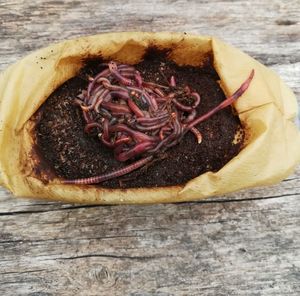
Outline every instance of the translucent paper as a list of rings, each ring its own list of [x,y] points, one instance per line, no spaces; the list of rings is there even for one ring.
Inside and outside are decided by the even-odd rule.
[[[288,176],[300,161],[300,134],[294,122],[297,112],[297,103],[295,97],[291,91],[274,72],[239,50],[228,45],[215,38],[174,33],[114,33],[86,37],[53,45],[33,53],[0,74],[0,184],[9,189],[15,196],[43,198],[68,202],[77,202],[99,204],[177,202],[197,200],[210,196],[223,194],[250,187],[274,184]],[[75,75],[83,65],[83,60],[90,57],[101,57],[108,60],[112,59],[131,64],[138,63],[149,46],[155,46],[162,49],[171,49],[170,57],[179,64],[201,65],[208,53],[212,53],[214,58],[214,66],[220,77],[223,90],[228,95],[232,94],[248,76],[251,70],[255,69],[255,76],[249,88],[234,106],[246,131],[247,139],[246,144],[239,154],[216,173],[208,172],[190,181],[184,186],[126,189],[106,189],[99,186],[75,185],[62,185],[59,178],[54,178],[47,183],[41,181],[40,171],[37,175],[38,156],[33,153],[35,141],[34,122],[31,117],[53,91],[63,83]]]

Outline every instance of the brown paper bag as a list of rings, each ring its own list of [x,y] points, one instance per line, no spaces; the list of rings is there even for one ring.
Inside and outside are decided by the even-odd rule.
[[[231,192],[244,188],[273,184],[287,177],[300,161],[300,133],[293,121],[298,112],[296,98],[291,91],[274,72],[242,52],[214,38],[174,33],[111,33],[81,38],[52,45],[31,54],[1,73],[0,81],[0,183],[15,195],[65,201],[100,204],[178,202],[196,200],[210,196]],[[106,59],[115,59],[127,63],[136,63],[140,61],[146,48],[154,45],[159,48],[172,48],[171,58],[180,64],[200,65],[205,54],[212,52],[214,59],[214,66],[220,77],[225,94],[232,94],[240,85],[251,70],[255,68],[255,77],[246,93],[236,102],[234,107],[247,131],[248,141],[240,153],[216,173],[208,172],[190,181],[184,186],[173,186],[160,188],[108,189],[93,186],[63,185],[57,177],[45,185],[35,174],[36,158],[31,154],[34,141],[32,121],[28,120],[55,89],[78,72],[84,58],[100,56]]]

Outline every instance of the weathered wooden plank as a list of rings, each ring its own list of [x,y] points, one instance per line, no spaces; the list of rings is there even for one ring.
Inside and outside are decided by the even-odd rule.
[[[300,220],[299,195],[290,197],[251,201],[201,204],[161,205],[145,206],[112,206],[62,210],[40,213],[1,216],[0,261],[1,268],[0,285],[3,295],[11,295],[11,289],[18,294],[34,291],[46,291],[51,294],[60,294],[68,289],[68,295],[88,291],[88,295],[251,295],[296,295],[300,290],[299,278],[300,274]]]
[[[282,183],[269,187],[248,190],[195,203],[143,206],[104,206],[66,205],[55,202],[36,201],[12,198],[10,194],[0,188],[0,295],[220,295],[300,295],[300,168],[296,172]],[[9,1],[0,1],[0,71],[31,51],[60,40],[102,32],[121,31],[180,31],[217,36],[240,48],[279,73],[300,99],[300,4],[298,0],[252,1],[207,1],[167,0],[154,2],[138,0],[124,2],[108,0],[98,1]]]

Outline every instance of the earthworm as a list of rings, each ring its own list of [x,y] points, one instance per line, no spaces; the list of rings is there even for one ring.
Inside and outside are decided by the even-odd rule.
[[[202,141],[202,135],[197,128],[193,127],[189,130],[195,135],[195,136],[197,140],[197,141],[199,145]]]
[[[140,87],[142,86],[142,79],[141,75],[139,71],[136,71],[135,74],[135,79],[137,83],[137,86]]]
[[[237,90],[236,92],[214,108],[205,114],[195,119],[188,125],[187,129],[189,129],[194,126],[207,119],[219,111],[230,105],[237,99],[246,91],[249,86],[251,81],[253,78],[254,74],[254,70],[252,70],[248,78],[242,84]]]
[[[102,128],[102,127],[99,123],[95,122],[93,122],[86,124],[86,125],[84,129],[85,132],[88,133],[89,133],[91,129],[96,127],[98,128]]]
[[[91,97],[90,96],[90,93],[97,81],[100,77],[104,77],[108,75],[109,75],[109,71],[110,70],[106,69],[104,70],[97,75],[94,79],[89,85],[87,91],[87,98]]]
[[[137,123],[136,127],[138,130],[143,131],[150,131],[154,130],[159,129],[166,125],[166,121],[160,123],[158,123],[154,125],[146,126],[138,125]]]
[[[174,76],[171,76],[170,81],[170,86],[172,87],[176,87],[176,83],[175,78]]]
[[[118,161],[124,162],[133,157],[135,157],[147,151],[148,150],[153,147],[153,143],[144,141],[144,142],[139,143],[132,148],[127,151],[122,152],[118,154],[115,156]]]
[[[202,140],[202,135],[195,126],[231,104],[236,100],[247,90],[254,75],[253,69],[249,76],[235,92],[221,103],[203,115],[197,117],[197,110],[201,100],[200,94],[186,85],[182,87],[176,84],[175,76],[166,79],[168,86],[149,81],[145,81],[140,72],[132,66],[111,61],[102,65],[106,68],[90,80],[87,90],[83,90],[74,100],[74,104],[80,106],[86,124],[84,130],[88,133],[93,128],[97,128],[99,138],[102,143],[113,150],[115,158],[119,161],[133,161],[133,163],[123,169],[96,177],[64,181],[73,184],[88,184],[100,182],[126,174],[142,166],[153,158],[156,153],[169,149],[180,142],[188,131],[194,134],[199,144]],[[183,104],[182,99],[192,98],[191,105]],[[138,157],[142,158],[136,161]]]
[[[197,92],[194,92],[190,93],[190,97],[191,96],[195,98],[195,101],[193,105],[191,106],[194,108],[195,108],[199,105],[201,100],[200,96]]]
[[[193,110],[194,108],[192,106],[188,106],[184,105],[181,103],[176,100],[178,99],[173,98],[172,100],[173,102],[178,108],[179,109],[183,111],[185,111],[189,112]]]
[[[138,117],[144,117],[144,114],[143,113],[139,108],[133,101],[133,100],[129,98],[127,101],[128,103],[128,105],[132,112]]]
[[[169,114],[163,114],[162,115],[155,117],[149,118],[143,117],[141,118],[137,118],[136,121],[140,123],[152,123],[158,120],[161,120],[169,117]]]
[[[133,163],[118,170],[108,173],[93,177],[79,179],[67,180],[63,180],[62,183],[67,184],[75,184],[82,185],[95,184],[103,182],[112,179],[125,175],[143,166],[147,163],[151,161],[153,158],[153,156],[150,156],[143,158]]]
[[[108,63],[109,69],[112,74],[121,84],[129,86],[134,84],[133,83],[132,80],[128,79],[127,78],[122,76],[118,70],[118,67],[116,63],[112,61]]]
[[[129,107],[125,105],[122,105],[110,102],[103,102],[102,105],[104,108],[109,110],[113,112],[124,113],[131,113],[131,111]]]

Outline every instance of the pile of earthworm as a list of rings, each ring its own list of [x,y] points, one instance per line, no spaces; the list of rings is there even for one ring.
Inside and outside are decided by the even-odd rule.
[[[96,132],[101,142],[113,150],[115,159],[121,162],[132,160],[132,163],[118,170],[100,176],[71,180],[64,180],[64,183],[73,184],[95,184],[124,175],[143,166],[154,158],[158,153],[163,152],[179,143],[187,132],[192,132],[195,136],[195,144],[202,142],[202,136],[196,126],[220,110],[230,105],[246,91],[254,75],[254,70],[251,71],[250,75],[235,93],[220,104],[202,116],[197,116],[196,109],[201,101],[200,95],[188,86],[180,87],[176,85],[176,77],[171,76],[164,85],[144,80],[140,72],[132,66],[111,61],[102,65],[106,67],[97,75],[89,78],[89,86],[73,102],[80,106],[86,124],[85,133]]]

